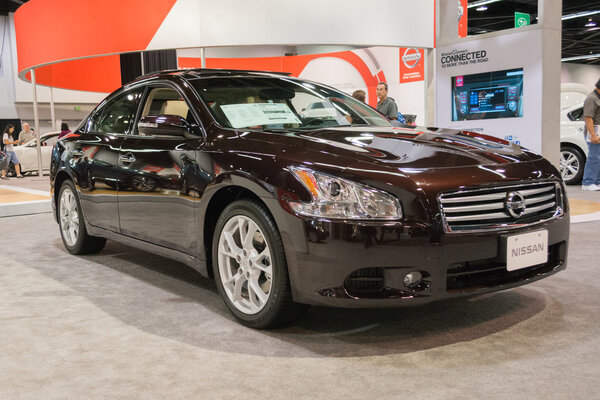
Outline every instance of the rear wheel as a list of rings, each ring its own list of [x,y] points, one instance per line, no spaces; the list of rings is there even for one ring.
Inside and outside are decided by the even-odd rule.
[[[568,185],[572,185],[580,183],[582,178],[585,165],[585,156],[580,150],[570,146],[561,146],[560,165],[560,171],[563,181]]]
[[[75,255],[95,253],[103,249],[106,242],[106,238],[91,236],[87,234],[79,200],[77,196],[75,188],[72,182],[67,180],[61,186],[59,195],[58,208],[59,223],[62,241],[65,247],[70,253]]]
[[[286,261],[281,238],[273,219],[263,206],[251,200],[239,200],[226,207],[218,220],[213,239],[213,270],[218,289],[227,306],[234,316],[246,326],[262,329],[280,327],[297,318],[306,307],[292,301]]]

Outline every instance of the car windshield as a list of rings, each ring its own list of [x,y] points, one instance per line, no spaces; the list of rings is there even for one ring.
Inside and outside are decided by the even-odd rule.
[[[273,77],[252,76],[248,77],[239,77],[187,78],[207,105],[218,122],[225,127],[236,128],[270,130],[304,130],[343,126],[392,126],[390,122],[367,105],[339,91],[313,83],[286,77]]]

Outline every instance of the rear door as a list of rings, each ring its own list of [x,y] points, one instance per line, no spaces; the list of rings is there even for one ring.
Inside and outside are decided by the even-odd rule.
[[[119,232],[119,222],[117,196],[117,173],[119,149],[124,139],[131,131],[143,91],[143,87],[137,87],[117,95],[98,108],[89,119],[85,128],[75,132],[76,137],[69,149],[72,169],[79,177],[80,196],[83,208],[89,223],[95,226]]]
[[[197,167],[196,157],[203,141],[199,139],[189,139],[184,136],[156,135],[148,136],[141,134],[134,128],[132,135],[127,135],[120,148],[118,173],[119,187],[118,199],[121,232],[129,236],[191,254],[196,254],[196,233],[195,212],[198,196],[197,191],[193,190]],[[143,102],[140,118],[150,115],[178,115],[196,124],[188,104],[179,90],[173,86],[156,84],[149,88]]]

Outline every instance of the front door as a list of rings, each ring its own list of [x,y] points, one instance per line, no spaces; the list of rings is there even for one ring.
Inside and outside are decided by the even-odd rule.
[[[195,212],[198,196],[197,192],[190,189],[190,180],[195,174],[197,167],[196,158],[202,141],[198,139],[189,139],[183,136],[163,136],[159,134],[152,136],[145,136],[134,130],[134,135],[129,135],[122,144],[119,154],[119,170],[118,175],[119,187],[118,198],[121,233],[132,237],[192,254],[196,254],[196,231]],[[149,89],[140,117],[151,115],[180,115],[187,118],[189,107],[175,89],[167,87],[157,87]]]

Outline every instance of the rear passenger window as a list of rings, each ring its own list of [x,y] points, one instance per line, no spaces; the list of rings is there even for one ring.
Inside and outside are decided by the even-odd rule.
[[[88,130],[92,132],[111,133],[127,134],[131,132],[133,119],[134,119],[143,89],[139,88],[122,94],[112,100],[96,113]]]

